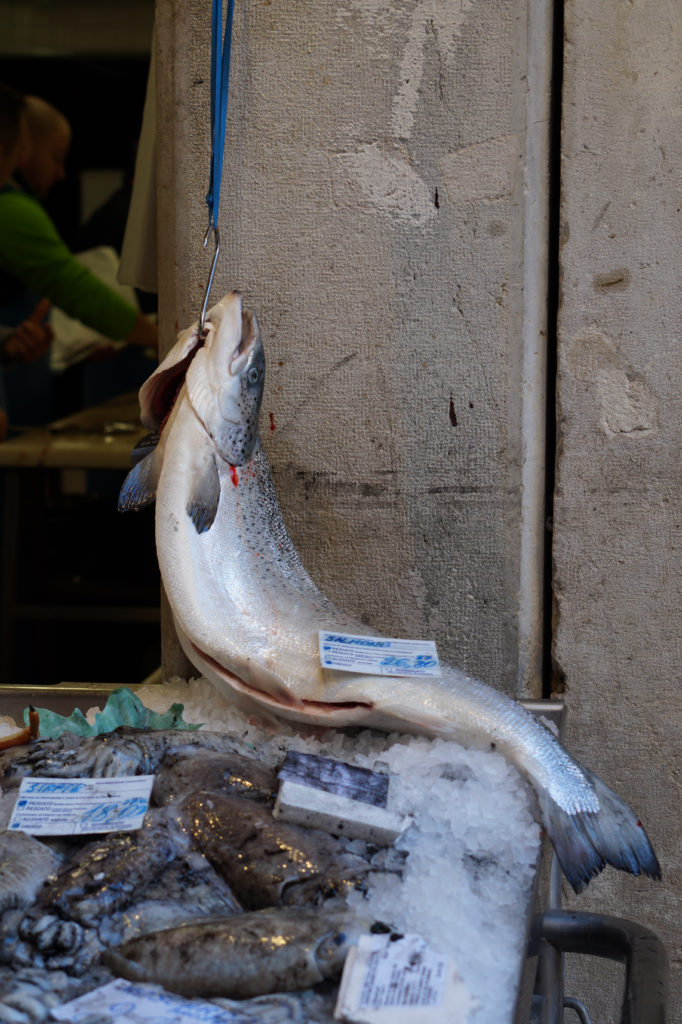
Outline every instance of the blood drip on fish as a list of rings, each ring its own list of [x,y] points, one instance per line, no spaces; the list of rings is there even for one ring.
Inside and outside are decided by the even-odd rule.
[[[152,430],[162,427],[159,446],[126,477],[119,502],[121,510],[140,508],[156,499],[156,541],[161,573],[180,642],[191,663],[243,710],[323,726],[359,726],[452,739],[466,746],[495,747],[524,773],[536,791],[543,821],[566,877],[578,892],[608,864],[633,874],[660,878],[660,867],[646,834],[628,805],[586,768],[573,759],[551,733],[517,703],[454,667],[443,665],[441,678],[416,680],[323,670],[318,655],[318,629],[376,636],[374,630],[337,608],[318,588],[304,568],[286,529],[257,427],[264,386],[265,360],[257,318],[243,306],[241,294],[230,292],[208,312],[201,338],[196,324],[179,334],[178,342],[140,390],[141,421]],[[238,487],[233,478],[240,466]]]

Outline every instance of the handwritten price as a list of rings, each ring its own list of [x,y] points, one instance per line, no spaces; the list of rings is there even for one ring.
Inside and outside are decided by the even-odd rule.
[[[133,797],[120,802],[104,802],[91,808],[81,819],[82,824],[90,826],[101,825],[111,826],[115,824],[119,825],[127,819],[134,818],[145,813],[147,806],[147,801],[140,797]]]
[[[421,654],[413,658],[395,655],[389,655],[383,658],[380,662],[381,666],[394,668],[397,670],[402,670],[419,671],[428,668],[432,668],[438,664],[437,659],[430,655]]]

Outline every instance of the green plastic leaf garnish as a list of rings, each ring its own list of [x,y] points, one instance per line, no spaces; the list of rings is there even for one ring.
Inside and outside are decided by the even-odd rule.
[[[109,697],[103,711],[96,714],[94,725],[90,724],[80,709],[76,709],[70,716],[64,716],[44,708],[37,708],[40,718],[40,738],[53,739],[67,732],[87,737],[108,733],[122,726],[154,730],[166,729],[187,730],[198,730],[202,725],[186,723],[183,719],[184,704],[174,703],[163,713],[154,712],[144,706],[137,696],[129,688],[121,687],[112,692]],[[28,725],[28,707],[24,711],[24,723]]]

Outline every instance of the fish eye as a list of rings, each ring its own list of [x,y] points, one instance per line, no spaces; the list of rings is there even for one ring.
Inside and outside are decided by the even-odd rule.
[[[343,932],[337,934],[333,937],[333,941],[335,945],[339,946],[346,942],[347,938],[346,934]]]
[[[253,384],[257,383],[260,377],[260,371],[256,366],[252,366],[247,373],[247,379],[249,383]]]

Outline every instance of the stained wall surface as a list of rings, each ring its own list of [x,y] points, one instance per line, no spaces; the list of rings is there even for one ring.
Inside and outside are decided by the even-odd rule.
[[[527,97],[525,4],[488,0],[390,3],[362,0],[294,4],[277,1],[236,6],[221,214],[222,249],[213,296],[238,287],[259,317],[269,361],[262,428],[286,520],[307,568],[335,600],[388,634],[436,639],[440,655],[512,693],[535,692],[540,682],[519,654],[522,280]],[[157,8],[161,238],[161,324],[167,348],[175,326],[186,326],[197,316],[209,264],[201,245],[206,224],[209,142],[209,4],[177,0]]]
[[[565,677],[571,748],[636,807],[659,854],[664,882],[635,881],[616,872],[605,872],[573,906],[626,917],[652,928],[666,943],[674,974],[670,1021],[682,1019],[680,952],[682,895],[680,766],[682,762],[680,677],[682,620],[680,538],[681,348],[680,344],[679,97],[679,17],[666,3],[571,0],[567,7],[564,87],[562,301],[559,329],[559,453],[555,516],[556,663]],[[569,969],[566,991],[584,997],[595,1021],[615,1021],[623,973],[601,962]]]

